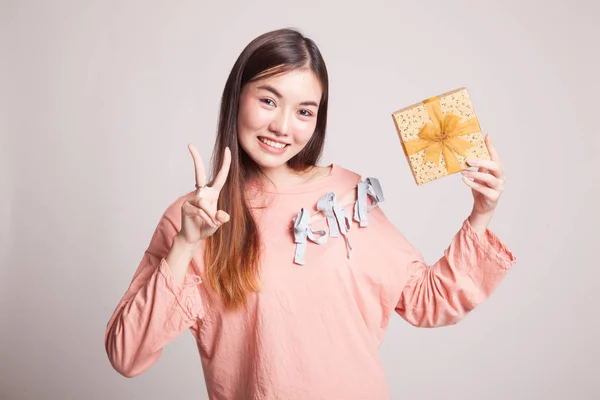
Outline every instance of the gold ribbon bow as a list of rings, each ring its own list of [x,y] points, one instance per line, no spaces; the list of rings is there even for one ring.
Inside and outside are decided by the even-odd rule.
[[[439,97],[432,97],[424,101],[425,107],[430,117],[432,122],[428,122],[420,131],[417,139],[404,142],[406,152],[409,156],[425,149],[424,163],[431,161],[438,165],[440,162],[440,155],[443,154],[448,172],[450,174],[460,171],[461,167],[455,153],[459,154],[466,158],[466,151],[475,144],[458,137],[481,131],[477,118],[473,117],[465,121],[461,121],[462,118],[458,115],[451,113],[442,114]]]

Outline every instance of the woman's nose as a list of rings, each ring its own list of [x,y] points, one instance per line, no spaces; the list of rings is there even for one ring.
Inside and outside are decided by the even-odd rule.
[[[291,118],[288,112],[282,111],[276,114],[271,122],[270,127],[271,131],[279,135],[288,135],[290,130]]]

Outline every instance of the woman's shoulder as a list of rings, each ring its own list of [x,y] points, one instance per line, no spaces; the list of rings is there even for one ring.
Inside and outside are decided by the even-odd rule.
[[[353,204],[353,206],[358,205],[360,209],[369,208],[376,205],[383,200],[383,190],[377,177],[362,173],[356,170],[342,166],[334,163],[334,171],[332,172],[336,178],[336,195],[339,199],[340,204],[347,206]]]
[[[171,201],[164,210],[162,215],[162,219],[169,221],[178,232],[181,227],[181,210],[184,202],[190,197],[194,195],[195,189],[186,193],[179,195],[173,199]]]
[[[377,177],[367,175],[357,170],[337,164],[333,164],[333,168],[335,169],[335,174],[339,182],[350,189],[355,188],[360,184],[365,182],[374,180],[378,180]]]

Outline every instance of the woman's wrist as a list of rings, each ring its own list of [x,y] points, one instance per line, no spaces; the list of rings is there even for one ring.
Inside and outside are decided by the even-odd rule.
[[[479,235],[483,235],[487,229],[488,226],[493,216],[494,212],[490,212],[482,214],[472,211],[469,217],[469,222],[473,228]]]
[[[190,263],[198,247],[198,243],[188,243],[183,237],[176,233],[171,248],[165,259],[166,263],[170,268],[178,285],[182,286]]]
[[[198,248],[200,241],[194,242],[188,242],[179,232],[173,237],[172,249],[177,252],[184,254],[189,255],[190,259],[194,255]]]

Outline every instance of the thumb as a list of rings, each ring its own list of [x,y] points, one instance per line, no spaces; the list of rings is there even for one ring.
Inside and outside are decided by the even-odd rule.
[[[224,223],[228,222],[230,219],[230,218],[229,214],[222,210],[219,210],[216,214],[216,218],[219,222]]]

